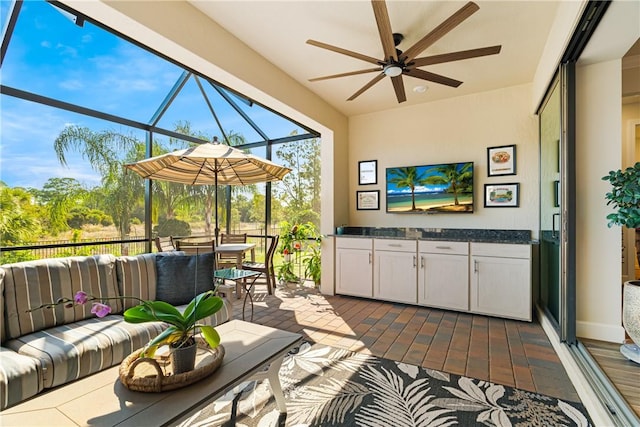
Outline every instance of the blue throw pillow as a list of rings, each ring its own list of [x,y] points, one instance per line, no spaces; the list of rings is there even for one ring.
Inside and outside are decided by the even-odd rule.
[[[174,305],[180,305],[187,304],[197,295],[214,288],[214,267],[215,255],[213,252],[198,255],[186,255],[164,256],[156,257],[157,286],[156,293],[156,299],[167,302]]]

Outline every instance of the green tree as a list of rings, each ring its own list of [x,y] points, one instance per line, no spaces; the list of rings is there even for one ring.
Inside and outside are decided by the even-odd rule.
[[[37,241],[38,237],[42,231],[38,219],[37,207],[32,204],[33,195],[21,188],[10,188],[4,183],[0,181],[0,212],[3,212],[0,216],[0,244],[3,246],[12,246],[30,243]]]
[[[70,227],[67,220],[72,209],[80,205],[86,196],[87,192],[77,180],[73,178],[50,178],[43,186],[42,190],[36,190],[37,201],[45,208],[48,214],[49,230],[53,235],[66,230]]]
[[[144,155],[144,144],[138,141],[135,137],[111,131],[94,131],[88,128],[73,125],[65,127],[54,143],[54,149],[59,160],[62,165],[67,165],[66,154],[70,151],[79,152],[90,164],[93,169],[101,174],[106,206],[105,211],[111,215],[122,239],[129,235],[133,208],[142,200],[144,188],[142,179],[133,173],[126,171],[123,167],[124,163],[142,159]]]
[[[276,155],[281,164],[293,170],[285,176],[282,182],[275,185],[277,195],[284,208],[283,216],[293,223],[300,223],[311,222],[319,227],[320,213],[320,143],[316,138],[308,140],[292,142],[280,145],[276,151]]]
[[[416,210],[415,199],[415,187],[425,184],[426,177],[424,173],[418,175],[418,171],[416,167],[401,167],[399,168],[394,168],[389,170],[389,178],[388,182],[394,184],[400,188],[409,188],[411,192],[412,206],[411,210]]]

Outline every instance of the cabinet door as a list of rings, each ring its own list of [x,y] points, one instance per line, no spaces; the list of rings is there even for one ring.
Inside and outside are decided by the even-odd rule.
[[[459,255],[420,253],[420,268],[418,274],[418,304],[448,309],[469,311],[469,264],[467,255]]]
[[[344,249],[340,248],[336,250],[336,293],[355,296],[369,297],[373,297],[373,282],[372,277],[373,273],[372,264],[372,254],[371,250],[352,249]]]
[[[374,262],[374,297],[383,300],[416,304],[417,300],[417,256],[416,252],[375,251]]]
[[[531,321],[532,310],[531,289],[531,268],[530,259],[472,256],[471,260],[472,276],[472,283],[470,291],[470,307],[472,312]]]

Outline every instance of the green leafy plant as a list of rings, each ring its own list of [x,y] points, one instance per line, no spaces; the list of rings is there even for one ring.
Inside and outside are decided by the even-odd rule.
[[[319,285],[321,280],[321,237],[317,237],[313,244],[309,245],[305,256],[302,261],[305,267],[305,277],[310,277],[314,282],[314,284]]]
[[[129,296],[102,298],[96,298],[82,291],[77,292],[73,299],[64,297],[58,299],[55,303],[44,304],[28,311],[51,308],[62,303],[67,308],[71,308],[75,305],[92,302],[92,313],[101,318],[111,313],[111,306],[105,305],[103,301],[121,299],[132,299],[137,300],[141,303],[124,311],[123,317],[126,322],[133,323],[155,322],[159,321],[169,324],[168,328],[148,342],[139,357],[152,357],[158,348],[165,345],[169,345],[173,348],[187,346],[194,342],[194,334],[199,330],[207,344],[212,348],[218,347],[221,338],[213,326],[197,323],[201,320],[218,312],[224,305],[223,300],[214,294],[215,291],[211,290],[200,294],[194,297],[182,313],[173,305],[163,301],[149,301]]]
[[[609,175],[603,177],[602,179],[611,183],[612,187],[611,191],[605,194],[605,198],[608,200],[607,205],[612,205],[616,212],[610,214],[606,217],[609,221],[608,226],[618,225],[630,228],[636,228],[640,227],[640,162],[637,162],[633,167],[629,167],[624,170],[609,171]]]
[[[286,282],[295,283],[299,281],[299,277],[294,273],[294,261],[285,261],[277,268],[277,276],[278,280]]]

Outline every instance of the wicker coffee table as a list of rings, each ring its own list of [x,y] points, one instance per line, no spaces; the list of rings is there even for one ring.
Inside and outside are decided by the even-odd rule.
[[[1,413],[3,426],[53,426],[76,426],[81,425],[104,426],[159,426],[172,423],[205,406],[213,400],[221,396],[239,383],[257,375],[267,366],[263,376],[269,378],[280,412],[287,411],[277,375],[284,355],[301,341],[301,335],[239,320],[233,320],[215,328],[220,332],[225,351],[225,355],[221,366],[210,376],[185,388],[161,393],[149,393],[130,391],[118,380],[118,365],[109,369],[55,389],[14,407],[5,410]]]

